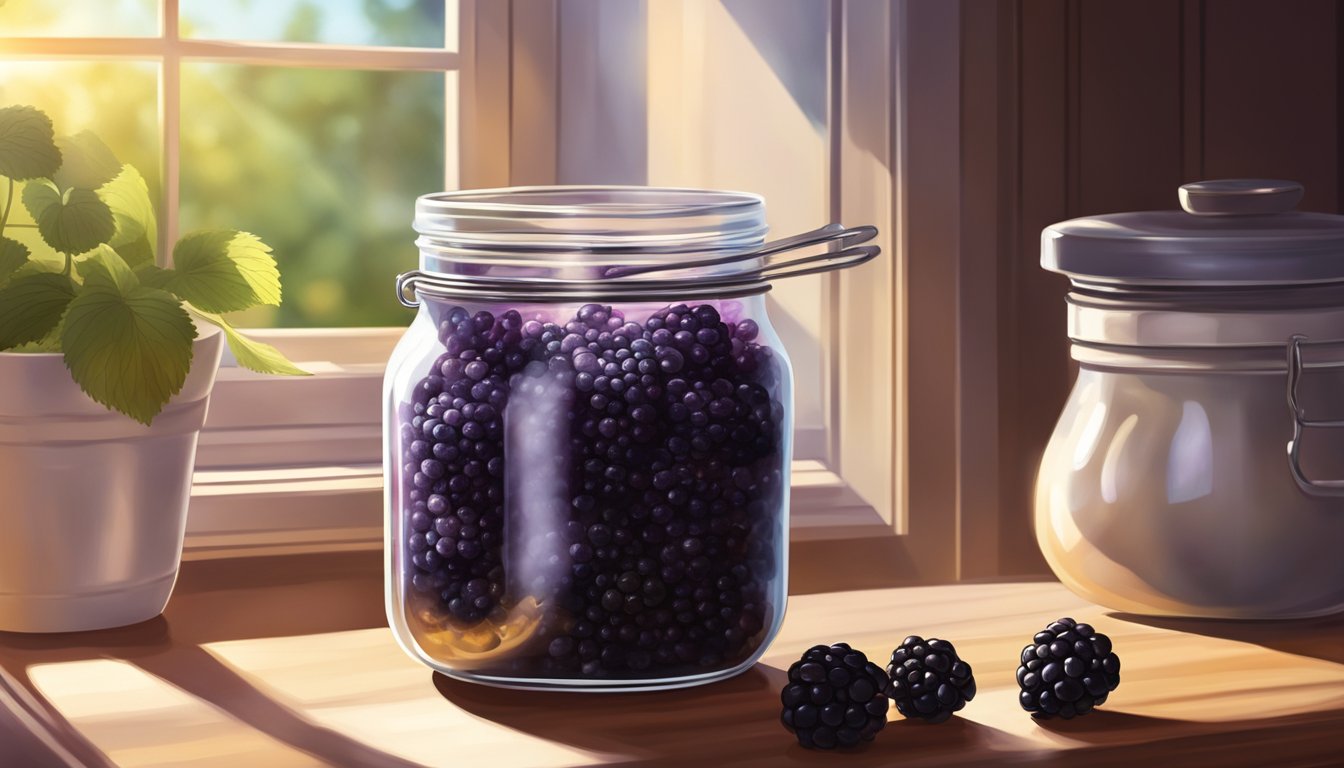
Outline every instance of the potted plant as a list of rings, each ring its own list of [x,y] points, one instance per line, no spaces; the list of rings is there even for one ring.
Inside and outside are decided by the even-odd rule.
[[[281,300],[280,276],[269,248],[253,235],[235,230],[189,233],[173,247],[172,269],[156,266],[157,221],[144,178],[88,131],[56,139],[50,119],[35,107],[0,107],[0,495],[0,630],[35,632],[87,630],[135,623],[160,614],[170,595],[180,562],[196,445],[225,339],[240,365],[265,373],[304,375],[274,348],[239,335],[220,315]],[[22,222],[21,205],[32,217]]]

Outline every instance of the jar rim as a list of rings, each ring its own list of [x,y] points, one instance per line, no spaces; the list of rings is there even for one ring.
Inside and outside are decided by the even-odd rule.
[[[555,186],[529,186],[460,190],[427,194],[418,197],[417,212],[434,213],[453,210],[525,213],[529,215],[589,215],[595,210],[614,213],[622,211],[645,216],[652,212],[681,214],[717,211],[740,207],[764,207],[762,196],[753,193],[695,188],[655,187],[632,185],[559,185]]]
[[[651,252],[710,251],[749,247],[763,241],[767,229],[764,199],[755,193],[688,188],[609,185],[561,185],[466,190],[426,194],[417,199],[413,228],[421,236],[420,245],[443,249],[501,252],[532,251],[592,251]]]

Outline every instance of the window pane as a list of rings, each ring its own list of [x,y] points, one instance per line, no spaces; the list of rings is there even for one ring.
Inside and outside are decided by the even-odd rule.
[[[235,318],[244,325],[294,327],[407,324],[411,316],[396,301],[392,286],[395,275],[414,266],[417,258],[410,226],[415,196],[443,189],[445,176],[445,73],[312,70],[213,64],[183,65],[180,221],[183,233],[196,228],[237,228],[253,232],[273,247],[284,280],[285,300],[280,308],[257,308]]]
[[[51,117],[58,137],[89,129],[105,142],[122,162],[132,164],[144,176],[156,203],[160,198],[161,139],[157,111],[158,65],[147,62],[96,62],[0,61],[0,106],[23,104],[39,107]],[[32,229],[7,227],[6,234],[27,243],[36,255],[47,251]],[[11,222],[31,223],[23,205],[16,205],[11,215]]]
[[[0,3],[0,36],[81,37],[158,36],[158,0],[8,0]]]
[[[425,47],[439,48],[445,45],[445,19],[451,14],[452,39],[447,43],[451,50],[456,50],[456,26],[457,0],[290,0],[181,0],[181,34],[185,37],[234,40]]]

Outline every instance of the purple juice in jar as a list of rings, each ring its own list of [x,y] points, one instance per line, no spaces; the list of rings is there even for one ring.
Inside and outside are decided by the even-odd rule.
[[[508,676],[607,678],[673,677],[729,667],[750,657],[774,620],[769,584],[778,577],[786,433],[785,406],[775,397],[779,360],[757,337],[759,326],[736,307],[728,321],[712,303],[663,307],[641,322],[627,321],[620,308],[588,303],[567,318],[526,317],[514,309],[495,315],[452,307],[441,314],[438,337],[444,349],[401,410],[402,525],[410,627],[420,644],[477,672]]]

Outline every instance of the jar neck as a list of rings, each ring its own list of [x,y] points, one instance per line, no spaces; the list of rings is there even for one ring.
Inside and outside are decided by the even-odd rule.
[[[1267,374],[1284,375],[1289,369],[1289,347],[1287,342],[1276,345],[1237,347],[1153,347],[1112,345],[1074,341],[1071,347],[1071,355],[1084,369],[1133,373]],[[1344,367],[1344,342],[1333,344],[1313,345],[1302,366],[1305,370]]]
[[[761,236],[744,242],[693,250],[666,249],[653,246],[618,250],[502,250],[456,247],[422,237],[417,240],[420,251],[419,267],[423,272],[445,276],[491,278],[577,281],[596,281],[606,279],[621,268],[661,267],[751,251],[759,248],[765,242]],[[735,274],[760,269],[762,259],[754,258],[718,265],[675,272],[678,279]]]
[[[1335,288],[1328,291],[1317,289],[1298,291],[1283,290],[1192,295],[1187,293],[1169,297],[1146,295],[1100,295],[1078,290],[1068,295],[1068,335],[1075,343],[1090,346],[1129,348],[1230,350],[1234,356],[1237,349],[1281,350],[1295,334],[1317,341],[1344,339],[1344,293]]]
[[[484,310],[496,315],[509,310],[515,310],[525,319],[535,319],[545,322],[566,322],[584,302],[521,302],[469,301],[425,296],[420,304],[415,323],[436,329],[455,308],[463,308],[471,315]],[[635,302],[599,302],[617,308],[627,321],[643,323],[655,312],[676,303],[684,303],[689,305],[710,304],[716,308],[725,322],[736,322],[746,319],[755,320],[761,327],[761,335],[774,338],[766,312],[765,298],[763,294],[737,298],[689,301],[683,302],[651,301]]]

